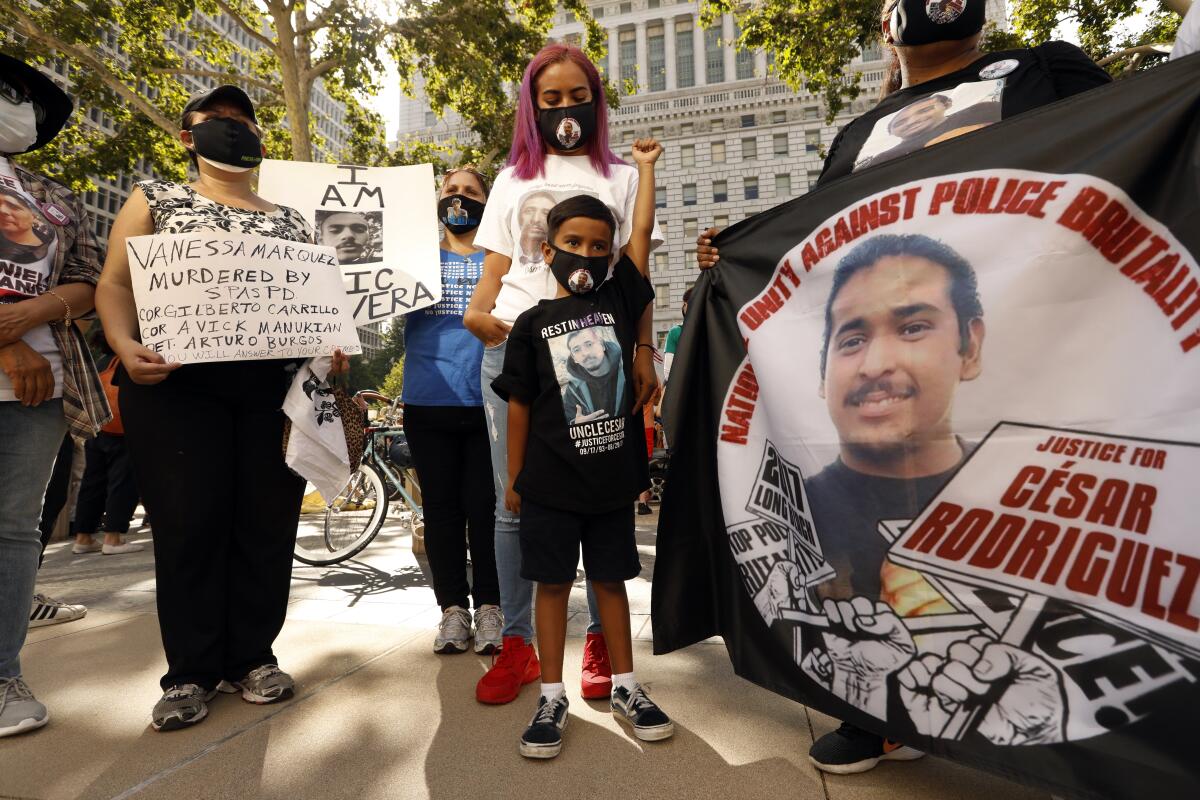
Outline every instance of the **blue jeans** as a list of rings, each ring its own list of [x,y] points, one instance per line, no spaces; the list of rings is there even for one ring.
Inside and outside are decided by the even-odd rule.
[[[490,436],[489,443],[496,493],[495,532],[496,566],[499,583],[501,607],[505,620],[503,636],[522,636],[527,642],[533,638],[532,618],[533,583],[521,577],[521,555],[519,535],[519,517],[506,509],[504,501],[508,480],[507,457],[507,437],[508,405],[491,389],[491,382],[502,372],[506,343],[485,349],[481,370],[483,401]],[[601,629],[593,591],[589,580],[586,589],[590,618],[588,633],[599,633]]]
[[[26,637],[41,547],[39,524],[44,496],[66,428],[61,399],[53,399],[34,407],[26,407],[15,401],[0,401],[0,509],[0,678],[11,678],[21,675],[19,654]]]

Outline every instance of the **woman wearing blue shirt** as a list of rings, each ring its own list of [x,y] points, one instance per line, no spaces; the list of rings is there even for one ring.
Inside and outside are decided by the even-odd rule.
[[[443,613],[434,642],[435,653],[465,653],[474,629],[475,653],[489,654],[500,648],[502,624],[494,547],[494,491],[487,429],[479,378],[484,345],[463,327],[463,315],[483,269],[483,250],[473,244],[489,189],[483,176],[472,169],[456,169],[444,175],[437,210],[445,232],[441,245],[442,297],[440,303],[408,315],[405,328],[406,348],[403,390],[405,431],[423,494],[426,549],[435,595]],[[467,578],[468,538],[473,580]],[[473,599],[474,618],[469,611]]]

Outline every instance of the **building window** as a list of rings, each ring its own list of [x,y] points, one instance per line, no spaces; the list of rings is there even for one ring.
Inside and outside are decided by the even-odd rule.
[[[647,46],[648,90],[653,92],[666,90],[665,38],[663,25],[659,22],[647,25]]]
[[[710,144],[711,150],[711,162],[715,164],[718,163],[725,163],[726,159],[726,146],[724,141],[715,141]]]
[[[582,37],[580,33],[572,33],[566,35],[565,40],[568,45],[579,48],[582,47]]]
[[[868,43],[862,50],[862,60],[865,62],[881,60],[882,56],[880,41],[876,39]]]
[[[810,188],[815,187],[819,179],[821,174],[821,170],[808,170],[807,176]]]
[[[754,127],[756,123],[755,114],[748,114],[740,116],[740,128],[747,128]]]
[[[723,180],[717,180],[712,183],[713,193],[713,202],[716,203],[726,202],[728,199],[727,181]]]
[[[684,263],[686,267],[690,269],[695,268],[696,264],[696,250],[694,249],[686,249],[684,252]]]
[[[665,252],[659,251],[654,253],[654,267],[655,271],[661,273],[666,271],[669,267],[669,254]]]
[[[661,4],[661,0],[648,0],[648,9],[653,10],[659,8]]]
[[[437,120],[436,113],[432,111],[426,111],[424,115],[425,127],[432,127],[436,124]]]
[[[654,284],[655,300],[655,309],[666,309],[670,307],[670,284]]]
[[[650,136],[656,139],[662,140],[665,136],[665,128],[661,126],[656,126],[650,128]]]
[[[634,140],[635,136],[635,132],[631,130],[624,130],[621,135],[621,139],[622,143],[630,143]]]
[[[680,133],[685,136],[688,135],[692,135],[694,132],[694,124],[690,122],[686,122],[681,124]]]
[[[657,333],[657,346],[660,351],[665,351],[666,344],[666,340],[669,333],[670,332],[666,330],[662,330]]]
[[[678,89],[695,86],[693,21],[689,19],[677,20],[675,24],[676,52],[676,81]]]
[[[777,110],[772,112],[771,119],[772,123],[775,124],[786,123],[787,119],[787,114],[786,110]]]
[[[620,14],[630,14],[632,11],[632,2],[624,2],[620,4]]]
[[[605,8],[602,6],[597,6],[592,9],[592,13],[594,18],[599,19],[604,17]]]
[[[805,148],[807,152],[815,152],[819,150],[821,143],[820,130],[812,130],[805,133]]]
[[[815,120],[819,118],[819,109],[814,106],[804,108],[804,120]]]
[[[723,118],[715,118],[710,121],[710,130],[715,131],[719,131],[724,129],[724,122]]]
[[[790,174],[777,174],[775,177],[775,192],[777,197],[789,197],[791,194],[791,181]]]
[[[682,204],[685,206],[689,206],[696,205],[697,201],[696,188],[696,184],[684,184],[682,188]]]
[[[683,234],[685,241],[690,242],[694,241],[698,236],[698,220],[693,218],[694,219],[685,219],[683,222]]]
[[[759,186],[757,177],[746,177],[743,179],[744,189],[744,200],[755,200],[759,198]]]
[[[729,224],[729,219],[728,215],[716,215],[713,219],[713,226],[721,230],[725,229]]]
[[[738,80],[750,79],[754,77],[755,69],[755,57],[752,51],[741,49],[737,49],[735,57],[735,75]],[[741,33],[735,17],[733,34],[735,43]]]
[[[655,187],[655,208],[665,208],[667,205],[667,191],[665,186],[659,185]]]
[[[741,140],[741,145],[742,161],[757,160],[757,143],[755,138],[745,138]]]
[[[621,86],[619,91],[630,95],[636,91],[637,66],[636,55],[636,31],[632,29],[624,29],[619,31],[618,42]]]
[[[773,135],[773,152],[776,157],[787,157],[789,153],[788,133],[777,133]]]
[[[690,144],[688,145],[683,145],[680,150],[681,158],[681,166],[684,168],[690,168],[695,166],[695,146]]]
[[[720,39],[721,31],[717,26],[706,30],[704,35],[705,43],[705,54],[706,84],[717,84],[725,81],[724,54]]]

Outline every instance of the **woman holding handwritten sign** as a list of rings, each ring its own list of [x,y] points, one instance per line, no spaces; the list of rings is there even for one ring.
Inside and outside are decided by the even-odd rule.
[[[154,180],[140,182],[116,219],[96,301],[109,342],[122,363],[118,378],[127,443],[146,506],[154,512],[158,615],[169,669],[160,682],[164,693],[151,714],[154,730],[174,730],[197,723],[207,715],[207,704],[223,681],[238,688],[246,701],[259,704],[288,699],[294,694],[294,680],[279,668],[271,647],[284,622],[289,593],[292,556],[304,481],[286,467],[282,451],[284,398],[299,362],[292,358],[179,365],[141,344],[125,240],[136,235],[209,231],[241,233],[312,243],[313,232],[300,213],[257,196],[251,189],[253,171],[265,153],[252,102],[242,90],[226,84],[191,100],[184,109],[180,138],[200,176],[191,185]],[[345,355],[335,353],[334,373],[349,368]]]

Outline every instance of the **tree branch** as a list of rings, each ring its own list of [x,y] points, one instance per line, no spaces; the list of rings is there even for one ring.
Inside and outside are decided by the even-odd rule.
[[[305,76],[306,80],[311,81],[331,71],[338,63],[337,59],[331,58],[327,58],[306,71]]]
[[[172,138],[178,134],[179,127],[176,121],[170,118],[123,82],[109,67],[99,55],[91,49],[67,43],[41,28],[34,19],[22,10],[10,5],[10,10],[16,20],[18,29],[21,33],[53,50],[90,67],[100,78],[105,85]]]
[[[225,73],[213,70],[178,68],[157,68],[149,71],[155,74],[170,75],[183,75],[199,77],[206,77],[223,80],[232,83],[241,83],[256,87],[274,95],[279,95],[281,91],[278,87],[256,78],[235,73]]]
[[[218,7],[238,25],[245,32],[254,39],[269,49],[274,51],[276,43],[251,26],[246,19],[225,0],[216,0]]]
[[[299,25],[296,31],[298,35],[304,35],[320,29],[327,25],[331,16],[346,7],[345,0],[332,0],[325,8],[321,9],[315,17],[310,20],[306,20]]]
[[[1170,53],[1171,47],[1165,44],[1147,44],[1125,49],[1110,55],[1097,61],[1097,66],[1102,67],[1126,57],[1140,55],[1144,58],[1150,56],[1165,56]]]

